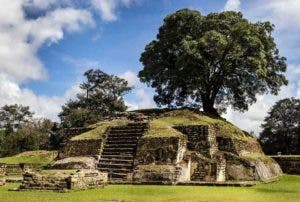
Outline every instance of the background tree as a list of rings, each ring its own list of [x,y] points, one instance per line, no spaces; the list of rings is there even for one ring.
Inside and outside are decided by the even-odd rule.
[[[281,152],[283,154],[300,154],[300,99],[290,98],[286,98],[275,103],[275,104],[271,109],[264,121],[262,125],[263,130],[260,135],[259,139],[263,147],[264,152],[267,154],[277,154],[277,152]]]
[[[0,123],[2,123],[3,127],[8,135],[14,128],[18,128],[22,122],[23,123],[29,121],[32,117],[34,113],[30,111],[28,106],[24,106],[16,104],[12,105],[4,105],[0,110]]]
[[[262,22],[252,23],[245,19],[240,12],[231,12],[213,13],[203,16],[200,12],[187,9],[182,9],[166,17],[163,24],[160,28],[156,39],[149,43],[142,54],[140,60],[144,67],[139,73],[140,80],[155,88],[156,92],[154,99],[158,105],[179,106],[186,106],[191,104],[197,107],[202,107],[205,112],[216,115],[225,110],[229,104],[236,110],[244,111],[248,109],[248,105],[256,101],[255,95],[266,93],[277,94],[281,86],[287,84],[287,80],[282,73],[286,70],[285,58],[281,57],[271,34],[274,26],[268,22]]]
[[[16,154],[22,152],[26,151],[39,150],[48,150],[52,149],[50,142],[50,131],[53,126],[53,122],[48,119],[36,119],[25,122],[21,123],[17,131],[12,132],[7,135],[2,135],[0,143],[0,156],[8,156]]]
[[[86,80],[80,86],[83,92],[78,94],[76,100],[71,100],[62,107],[62,111],[59,115],[60,118],[64,127],[80,127],[89,124],[94,123],[100,120],[104,117],[119,112],[125,111],[127,108],[122,97],[132,89],[128,86],[128,82],[125,80],[116,76],[107,74],[102,71],[98,69],[90,69],[84,73]]]

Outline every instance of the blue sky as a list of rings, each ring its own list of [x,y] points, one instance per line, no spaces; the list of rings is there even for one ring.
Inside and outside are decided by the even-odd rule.
[[[31,0],[21,0],[17,1],[5,0],[0,0],[2,5],[0,9],[0,105],[18,103],[30,106],[35,112],[37,117],[47,117],[55,120],[62,104],[76,95],[83,72],[89,68],[99,68],[108,73],[118,75],[128,80],[136,89],[126,97],[126,102],[131,109],[146,108],[155,106],[152,100],[153,90],[140,83],[135,75],[142,68],[139,59],[141,53],[147,43],[154,39],[165,16],[179,9],[184,8],[196,9],[205,14],[227,10],[242,11],[246,17],[253,21],[260,21],[269,20],[276,25],[274,35],[282,55],[288,58],[288,71],[287,76],[291,82],[288,87],[283,88],[279,96],[258,96],[258,102],[252,106],[248,112],[244,113],[233,112],[230,108],[224,116],[244,129],[258,133],[264,117],[271,106],[279,99],[292,96],[300,98],[300,60],[299,55],[300,45],[300,38],[298,34],[300,30],[300,0],[161,0]]]

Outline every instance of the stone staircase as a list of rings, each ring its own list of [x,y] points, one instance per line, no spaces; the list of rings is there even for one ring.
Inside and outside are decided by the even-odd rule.
[[[128,177],[133,171],[133,164],[138,142],[138,140],[149,127],[147,122],[133,122],[135,123],[130,123],[125,126],[112,127],[109,132],[104,146],[98,166],[98,169],[103,172],[108,172],[108,177],[110,182],[125,182],[129,180]]]

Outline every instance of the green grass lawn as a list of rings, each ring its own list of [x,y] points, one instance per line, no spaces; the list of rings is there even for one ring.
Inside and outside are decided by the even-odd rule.
[[[30,163],[37,164],[46,165],[50,163],[56,158],[57,154],[57,152],[55,151],[50,151],[39,150],[35,151],[29,151],[18,154],[17,155],[8,157],[0,158],[0,163],[14,164],[25,163]]]
[[[83,191],[76,191],[68,193],[42,192],[13,192],[7,191],[8,188],[17,187],[17,184],[8,184],[0,188],[0,201],[7,202],[57,202],[61,201],[74,202],[80,201],[85,202],[95,202],[119,200],[144,202],[153,201],[168,201],[172,202],[183,201],[198,201],[202,202],[209,201],[242,201],[251,202],[256,201],[269,202],[278,202],[282,201],[286,202],[293,201],[300,201],[300,176],[290,175],[286,175],[279,181],[267,184],[261,184],[251,187],[217,187],[195,186],[164,186],[124,185],[111,185],[107,186],[103,189],[94,189]]]

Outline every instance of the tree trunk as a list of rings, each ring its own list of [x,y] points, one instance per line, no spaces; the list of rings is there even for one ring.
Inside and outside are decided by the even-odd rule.
[[[214,101],[211,100],[206,98],[202,98],[203,110],[205,113],[215,116],[219,116],[218,112],[217,111],[214,107]]]

